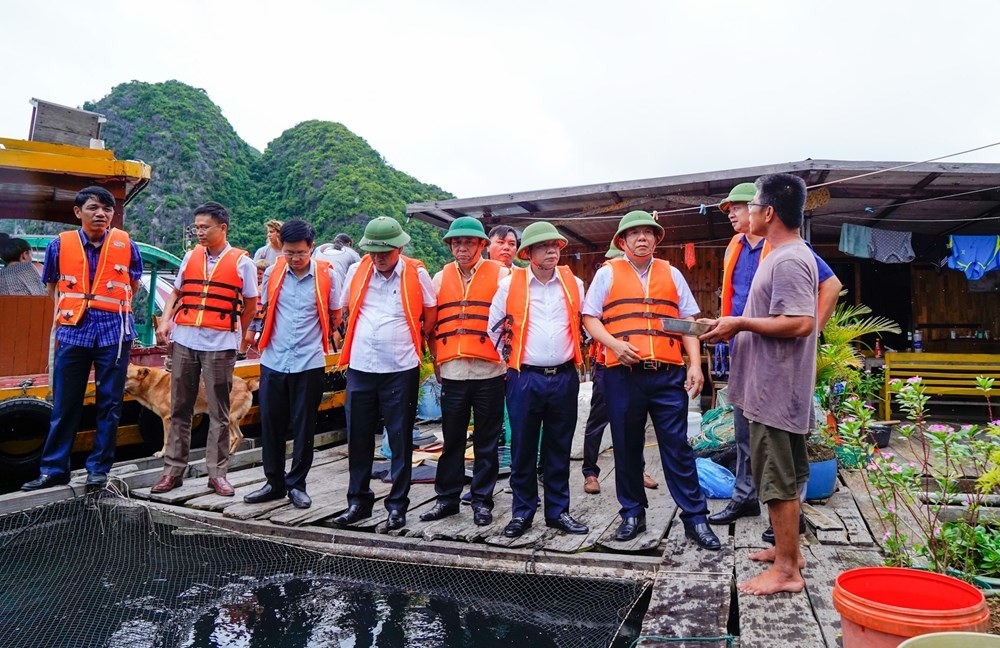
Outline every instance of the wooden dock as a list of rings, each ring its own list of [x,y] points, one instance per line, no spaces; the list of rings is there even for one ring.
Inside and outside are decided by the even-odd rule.
[[[192,461],[183,486],[165,494],[151,494],[148,489],[161,475],[162,462],[152,458],[116,466],[114,483],[131,497],[146,500],[151,507],[237,531],[272,537],[337,554],[390,559],[404,550],[409,561],[439,565],[574,576],[638,579],[648,582],[652,592],[636,645],[745,646],[839,646],[840,615],[833,609],[831,595],[835,576],[850,567],[881,564],[880,552],[869,531],[870,524],[851,491],[843,482],[830,501],[805,506],[810,530],[802,537],[807,587],[803,593],[758,597],[742,595],[733,585],[763,570],[763,565],[749,560],[748,554],[765,546],[760,537],[767,525],[766,516],[745,518],[728,527],[715,527],[724,545],[720,552],[705,551],[685,538],[676,507],[666,488],[652,435],[646,448],[647,470],[659,483],[659,488],[648,491],[647,531],[629,543],[616,542],[611,538],[619,522],[611,450],[600,455],[602,494],[585,495],[579,461],[571,465],[571,514],[591,527],[588,535],[570,535],[545,527],[539,510],[534,526],[521,538],[508,539],[501,534],[510,517],[511,496],[505,478],[497,482],[493,524],[482,528],[473,525],[471,507],[462,506],[460,514],[434,522],[420,522],[419,514],[434,505],[433,483],[413,483],[405,528],[385,533],[386,512],[380,503],[390,487],[376,478],[371,483],[377,499],[373,515],[348,529],[337,528],[330,520],[346,507],[347,465],[346,444],[317,449],[307,488],[314,502],[310,509],[294,509],[286,499],[249,506],[241,498],[264,483],[259,448],[248,447],[232,456],[229,478],[236,490],[236,497],[218,497],[208,488],[203,458]],[[78,475],[69,486],[31,493],[12,493],[0,496],[0,515],[80,494],[84,475]],[[342,432],[318,438],[317,447],[343,436]],[[722,509],[726,500],[709,500],[712,511]]]

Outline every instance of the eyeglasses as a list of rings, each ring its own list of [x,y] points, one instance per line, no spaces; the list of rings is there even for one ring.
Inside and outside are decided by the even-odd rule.
[[[199,225],[192,225],[191,228],[194,232],[205,232],[209,230],[219,226],[219,224],[214,224],[209,226]]]
[[[308,250],[303,252],[284,252],[282,253],[285,258],[291,259],[304,258],[309,257],[310,253]]]
[[[755,206],[762,208],[762,209],[770,206],[770,205],[759,203],[752,202],[748,202],[747,204],[747,208],[748,210]]]

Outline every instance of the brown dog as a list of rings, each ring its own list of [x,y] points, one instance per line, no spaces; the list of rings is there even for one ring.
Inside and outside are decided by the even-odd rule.
[[[163,423],[164,437],[164,447],[153,455],[160,458],[164,455],[171,426],[171,382],[170,373],[160,368],[140,366],[128,364],[125,392],[142,405],[162,418]],[[243,438],[239,423],[252,407],[252,392],[259,387],[259,380],[255,378],[246,380],[234,375],[230,396],[230,413],[229,422],[230,452],[235,452]],[[204,382],[201,380],[193,414],[208,414],[208,407]]]

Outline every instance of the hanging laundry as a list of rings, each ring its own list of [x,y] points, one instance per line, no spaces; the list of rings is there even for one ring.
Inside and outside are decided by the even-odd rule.
[[[870,244],[872,228],[865,226],[846,223],[842,225],[839,246],[839,250],[843,253],[862,258],[870,258],[869,248]]]
[[[948,259],[947,267],[962,271],[971,280],[981,279],[986,273],[996,269],[1000,269],[1000,236],[992,235],[953,235],[948,238],[951,255]]]
[[[939,267],[944,267],[950,254],[949,243],[949,237],[935,234],[925,234],[913,233],[911,241],[911,244],[915,254],[915,260],[931,263]]]
[[[911,243],[912,232],[900,232],[878,229],[873,229],[871,233],[871,241],[869,250],[871,258],[882,263],[907,263],[913,260],[915,256]]]
[[[695,243],[685,243],[684,246],[684,261],[687,268],[689,269],[693,268],[696,264],[695,247]]]

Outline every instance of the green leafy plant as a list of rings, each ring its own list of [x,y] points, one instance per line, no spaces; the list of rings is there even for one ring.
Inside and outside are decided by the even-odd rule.
[[[894,381],[891,385],[896,403],[909,421],[897,430],[898,439],[907,444],[914,461],[900,461],[893,452],[877,450],[869,434],[874,409],[855,395],[843,403],[844,415],[838,425],[838,433],[842,440],[863,459],[861,472],[868,496],[882,523],[884,534],[881,541],[888,565],[910,566],[917,556],[924,558],[932,570],[942,573],[957,571],[970,577],[976,574],[994,573],[1000,561],[1000,539],[994,531],[979,523],[979,513],[987,497],[1000,483],[1000,421],[992,420],[986,425],[955,426],[930,422],[927,415],[927,396],[921,378],[915,377],[905,381]],[[989,402],[993,379],[978,377],[977,387]],[[963,506],[957,519],[950,519],[944,514],[956,504]],[[967,484],[970,476],[974,478],[970,488]]]
[[[895,321],[884,317],[871,315],[871,309],[864,304],[854,305],[839,303],[824,328],[817,350],[817,366],[816,391],[824,408],[837,414],[841,404],[853,395],[859,396],[864,400],[874,403],[878,400],[881,383],[881,372],[864,372],[864,357],[858,348],[862,336],[883,333],[899,333],[901,329]]]

